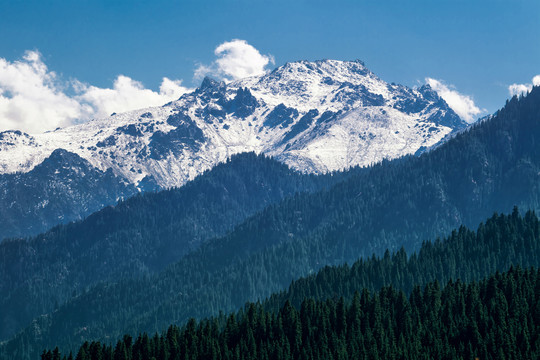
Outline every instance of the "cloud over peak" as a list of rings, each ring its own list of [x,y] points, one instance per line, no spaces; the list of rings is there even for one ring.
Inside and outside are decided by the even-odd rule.
[[[226,81],[232,81],[251,76],[261,75],[265,73],[267,64],[275,64],[273,56],[261,54],[256,48],[249,44],[244,40],[234,39],[234,40],[222,43],[215,48],[214,53],[218,58],[212,64],[208,65],[200,64],[195,71],[195,78],[200,79],[206,75],[210,75]]]
[[[183,94],[192,90],[183,86],[181,80],[174,80],[163,77],[158,91],[146,88],[142,83],[124,75],[118,75],[110,88],[102,88],[76,80],[64,81],[53,71],[49,70],[38,51],[27,51],[21,59],[12,62],[0,57],[0,131],[16,129],[32,133],[37,133],[84,122],[96,117],[108,116],[113,112],[123,112],[153,106],[158,106],[179,98]],[[214,49],[216,59],[209,65],[199,65],[195,70],[195,78],[201,78],[207,74],[226,81],[231,81],[245,77],[264,74],[268,64],[275,64],[272,55],[262,55],[259,51],[244,40],[235,39],[221,44]]]
[[[468,123],[472,123],[477,120],[479,115],[487,111],[478,107],[470,96],[459,93],[453,85],[446,85],[443,81],[434,79],[429,77],[425,79],[426,83],[430,85],[433,90],[437,92],[440,97],[444,99],[450,108],[459,116]]]

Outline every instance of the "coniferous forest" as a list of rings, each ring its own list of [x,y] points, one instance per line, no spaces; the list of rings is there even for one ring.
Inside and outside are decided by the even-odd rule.
[[[128,335],[112,350],[110,341],[86,343],[76,353],[78,359],[121,359],[125,351],[127,359],[138,359],[235,358],[246,358],[245,345],[251,349],[248,358],[347,358],[358,356],[373,358],[429,358],[468,359],[474,353],[488,359],[509,358],[534,359],[539,349],[540,274],[536,269],[540,264],[540,219],[531,211],[521,217],[516,208],[511,215],[495,215],[479,226],[476,232],[462,227],[443,240],[424,243],[418,253],[408,256],[403,249],[393,254],[387,252],[381,257],[362,258],[351,265],[327,267],[310,276],[292,282],[287,291],[279,292],[256,304],[248,304],[238,313],[218,316],[201,322],[190,320],[182,325],[173,325],[161,336],[140,335],[135,341]],[[503,336],[506,340],[504,353],[494,346]],[[343,329],[335,322],[338,311],[345,324]],[[67,318],[76,316],[77,307],[63,315]],[[50,352],[51,359],[60,356],[57,350]],[[350,344],[350,337],[354,337],[358,343]],[[92,302],[79,307],[93,307]],[[295,333],[288,326],[298,327]],[[47,350],[42,356],[49,359]],[[225,298],[230,293],[223,289]],[[256,323],[249,315],[257,317]]]
[[[507,272],[498,273],[478,282],[465,283],[458,280],[441,285],[438,281],[428,283],[425,287],[415,286],[409,294],[390,286],[373,293],[365,289],[355,292],[350,300],[334,297],[324,300],[305,299],[297,308],[287,300],[277,312],[271,312],[259,303],[248,303],[241,312],[201,321],[192,319],[180,327],[173,325],[160,335],[139,334],[136,338],[126,335],[114,345],[86,341],[74,355],[62,356],[58,349],[44,351],[40,357],[45,360],[75,359],[80,360],[181,359],[405,359],[537,359],[540,355],[540,271],[534,268],[525,269],[511,267]],[[324,285],[337,286],[328,280]]]

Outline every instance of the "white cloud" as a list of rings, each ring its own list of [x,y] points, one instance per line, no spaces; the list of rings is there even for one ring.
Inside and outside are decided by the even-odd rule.
[[[532,83],[524,84],[517,84],[515,83],[508,86],[508,90],[510,95],[513,96],[518,95],[525,95],[529,92],[531,91],[533,86],[540,86],[540,75],[535,75],[532,80]]]
[[[514,84],[508,86],[508,90],[511,96],[518,95],[524,95],[528,93],[528,92],[532,90],[532,85],[530,84],[518,84],[514,83]]]
[[[479,114],[486,113],[486,109],[481,109],[475,104],[473,99],[470,96],[461,94],[452,86],[447,85],[443,82],[429,77],[425,79],[432,89],[437,92],[440,97],[444,99],[450,108],[455,111],[458,116],[468,123],[472,123],[477,120]]]
[[[168,98],[177,99],[183,94],[190,91],[192,90],[182,86],[182,80],[172,80],[166,77],[164,77],[161,84],[159,89],[161,95]]]
[[[207,65],[201,64],[196,68],[194,76],[197,80],[207,75],[211,75],[226,81],[230,81],[252,76],[265,74],[266,70],[266,65],[275,63],[273,56],[269,55],[262,55],[256,48],[249,44],[244,40],[235,39],[221,44],[213,51],[217,58],[211,65]]]
[[[61,81],[55,72],[49,70],[38,51],[27,51],[21,60],[10,62],[0,57],[0,131],[11,129],[17,129],[32,133],[37,133],[86,121],[94,117],[105,116],[113,112],[119,112],[152,106],[157,106],[178,98],[190,89],[181,86],[181,81],[163,78],[159,92],[144,88],[142,84],[126,76],[121,75],[116,78],[112,88],[101,88],[85,84],[75,80],[68,82]]]
[[[181,86],[181,81],[177,80],[171,80],[165,77],[162,80],[159,93],[145,88],[141,83],[121,74],[116,79],[113,84],[113,88],[101,88],[78,83],[76,87],[79,93],[76,97],[80,102],[92,106],[94,117],[107,116],[114,112],[122,112],[152,106],[158,106],[170,101],[178,98],[190,89]]]
[[[36,51],[27,51],[22,59],[11,63],[0,57],[0,130],[15,129],[20,129],[25,131],[36,132],[53,129],[59,126],[66,126],[87,115],[87,108],[82,106],[78,101],[68,96],[64,93],[55,73],[48,70],[46,65],[42,62],[40,53]]]

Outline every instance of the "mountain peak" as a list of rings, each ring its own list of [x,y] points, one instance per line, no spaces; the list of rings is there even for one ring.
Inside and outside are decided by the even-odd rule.
[[[367,69],[361,60],[346,61],[326,59],[311,61],[303,60],[292,62],[288,62],[272,71],[270,74],[279,74],[283,75],[288,74],[295,74],[316,76],[323,77],[331,77],[338,76],[342,78],[345,76],[355,74],[365,76],[372,73]]]
[[[223,81],[219,81],[212,78],[208,76],[205,76],[199,88],[199,90],[213,89],[225,87],[225,84]]]

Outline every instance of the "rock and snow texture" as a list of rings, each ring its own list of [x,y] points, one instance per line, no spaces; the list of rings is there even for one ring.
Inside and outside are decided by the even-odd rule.
[[[29,135],[18,131],[0,132],[0,174],[27,172],[42,162],[56,149],[64,149],[80,156],[101,171],[111,170],[116,175],[142,190],[178,186],[236,153],[250,151],[268,154],[301,171],[318,173],[343,169],[356,165],[365,166],[379,161],[414,153],[437,143],[450,133],[467,126],[429,86],[413,89],[403,86],[386,83],[371,72],[359,60],[351,62],[327,60],[312,62],[302,61],[286,64],[265,75],[247,78],[226,84],[206,78],[197,90],[163,106],[116,114],[82,124],[42,134]]]

